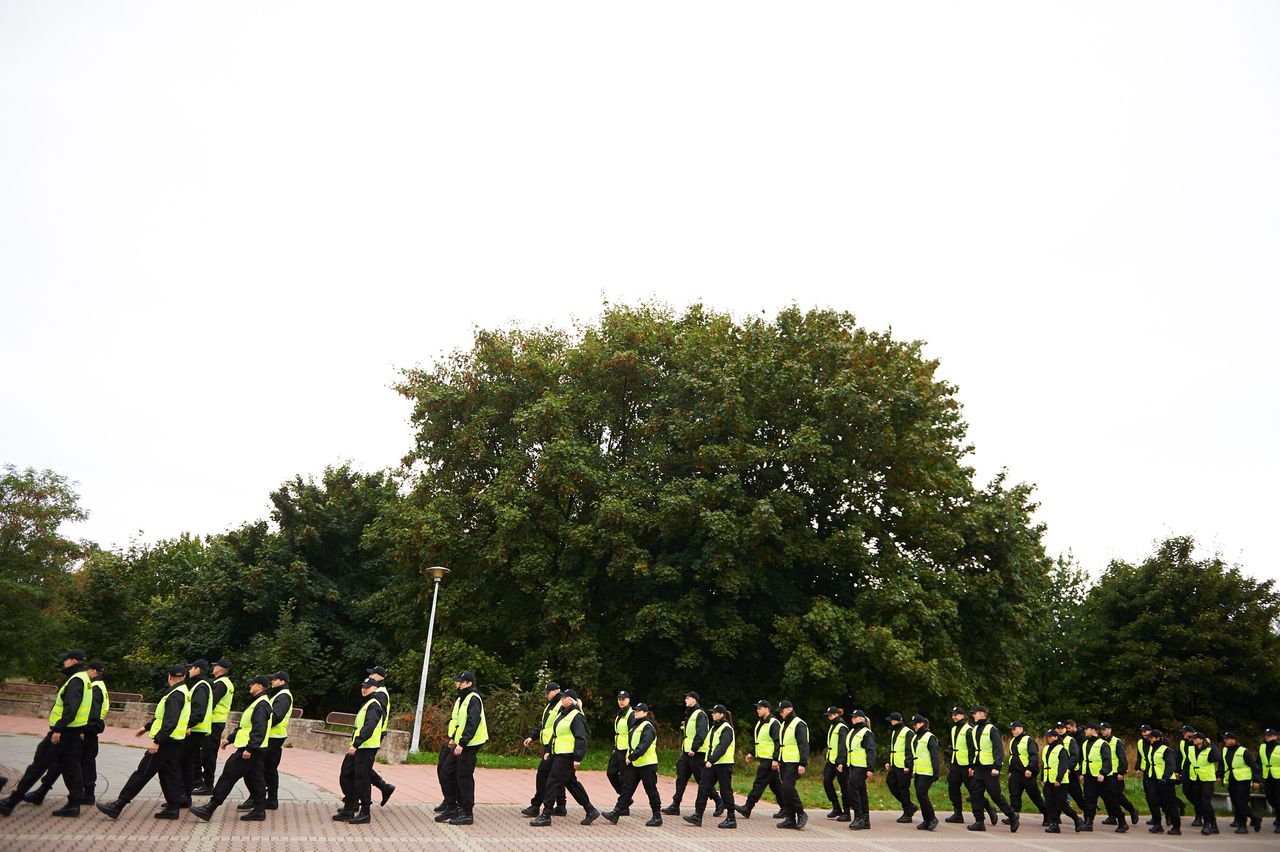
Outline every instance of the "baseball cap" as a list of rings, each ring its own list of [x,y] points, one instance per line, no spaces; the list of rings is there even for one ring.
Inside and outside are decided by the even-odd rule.
[[[951,713],[953,715],[966,715],[967,711],[963,707],[957,706],[953,706]]]
[[[710,712],[713,713],[727,714],[728,712],[727,708],[722,704],[718,704],[711,708]]]
[[[548,693],[554,692],[560,690],[560,685],[553,681],[547,683],[543,690],[544,695]]]
[[[903,716],[900,712],[894,711],[889,714],[885,719],[886,722],[901,721],[903,720]]]
[[[476,678],[473,672],[467,671],[461,671],[454,679],[455,682],[467,682],[476,683]]]
[[[762,707],[768,709],[772,709],[769,701],[762,699],[755,702],[754,706],[758,708]]]
[[[623,690],[618,693],[617,698],[631,698],[629,691]]]
[[[638,711],[647,712],[649,711],[649,706],[645,703],[641,702],[634,705],[634,710]]]
[[[926,718],[922,715],[917,713],[912,716],[910,720],[910,724],[916,724],[926,722]]]
[[[172,677],[184,677],[187,675],[188,671],[187,667],[180,664],[173,664],[167,670],[167,676]]]
[[[290,679],[289,673],[285,671],[281,670],[276,672],[272,677],[273,680],[280,680],[286,683],[289,683]]]
[[[84,661],[86,658],[86,652],[82,649],[72,649],[59,655],[59,660],[64,661],[71,659],[79,661]]]
[[[386,671],[384,667],[379,665],[366,670],[366,675],[377,675],[382,678],[386,678]]]
[[[371,677],[367,677],[361,681],[360,686],[363,687],[373,686],[375,687],[379,685],[379,681]]]
[[[684,694],[684,697],[692,697],[696,701],[700,701],[700,696],[698,692],[694,691],[689,691]]]

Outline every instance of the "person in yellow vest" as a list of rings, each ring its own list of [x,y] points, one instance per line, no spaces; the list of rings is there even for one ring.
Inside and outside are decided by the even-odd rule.
[[[529,731],[523,744],[527,749],[536,739],[542,747],[542,753],[535,777],[535,793],[528,806],[520,811],[524,816],[535,817],[539,814],[542,805],[551,766],[551,743],[553,734],[552,729],[560,703],[560,685],[552,681],[547,683],[543,690],[544,699],[547,703],[542,712],[539,724]],[[567,816],[566,801],[562,792],[550,811],[553,816]]]
[[[82,731],[82,750],[80,763],[83,777],[83,794],[79,805],[93,805],[96,800],[96,759],[99,749],[98,736],[105,728],[105,719],[109,709],[109,697],[102,676],[105,671],[105,665],[102,661],[96,660],[87,664],[85,672],[90,680],[91,695],[88,720]],[[61,775],[61,767],[56,762],[45,773],[38,786],[23,797],[23,801],[36,805],[42,804],[46,796]]]
[[[240,717],[238,727],[230,739],[224,738],[219,741],[219,747],[224,750],[229,744],[235,747],[235,753],[224,763],[222,772],[213,788],[211,797],[205,805],[191,808],[191,813],[207,822],[231,793],[238,782],[243,778],[255,806],[238,818],[242,821],[264,821],[266,794],[264,775],[264,760],[269,741],[269,732],[271,725],[271,697],[268,691],[271,680],[265,675],[257,675],[248,684],[250,702]]]
[[[989,816],[992,825],[997,824],[998,813],[1003,813],[1012,833],[1017,832],[1021,817],[1011,807],[1003,795],[1000,780],[1000,773],[1005,757],[1002,737],[998,727],[989,721],[987,708],[983,705],[976,705],[972,711],[973,722],[968,733],[968,749],[970,760],[968,783],[974,822],[967,827],[969,831],[985,831],[984,817]]]
[[[1125,776],[1129,769],[1127,751],[1124,741],[1115,736],[1113,726],[1108,722],[1104,721],[1099,724],[1099,735],[1109,748],[1114,764],[1114,772],[1104,782],[1111,792],[1120,809],[1129,814],[1131,822],[1136,825],[1138,821],[1138,812],[1136,807],[1128,798],[1125,792]],[[1124,812],[1114,818],[1110,816],[1102,822],[1107,825],[1116,824],[1124,820]]]
[[[675,791],[670,804],[661,810],[665,814],[678,816],[685,788],[691,777],[696,784],[700,784],[708,748],[707,737],[710,727],[707,715],[699,705],[700,696],[695,690],[684,694],[686,713],[682,728],[683,732],[680,755],[676,764]],[[718,795],[713,792],[712,797],[716,807],[714,815],[719,816],[723,810],[723,805]]]
[[[1021,812],[1024,791],[1043,816],[1043,824],[1047,826],[1049,822],[1046,805],[1041,795],[1038,779],[1040,775],[1040,751],[1037,741],[1027,733],[1022,722],[1016,720],[1010,724],[1011,739],[1009,749],[1010,762],[1009,767],[1008,787],[1010,807],[1015,811]]]
[[[621,792],[626,761],[626,756],[629,750],[629,741],[632,716],[630,693],[624,690],[618,693],[617,700],[618,711],[612,723],[613,747],[606,769],[606,777],[616,792]]]
[[[953,724],[949,736],[949,745],[946,751],[949,768],[947,778],[949,796],[953,813],[944,820],[948,823],[963,824],[964,792],[967,788],[969,778],[968,771],[971,760],[969,749],[969,733],[972,727],[967,721],[967,712],[961,706],[954,706],[951,712]]]
[[[1154,728],[1148,734],[1149,748],[1147,761],[1144,765],[1144,776],[1150,779],[1160,808],[1152,812],[1153,824],[1148,830],[1155,834],[1165,833],[1161,818],[1161,812],[1167,819],[1170,827],[1168,831],[1169,835],[1181,835],[1181,814],[1182,808],[1175,789],[1183,769],[1178,752],[1169,746],[1162,731]]]
[[[1066,815],[1071,819],[1077,833],[1084,829],[1084,821],[1069,805],[1069,779],[1076,759],[1073,751],[1063,742],[1067,738],[1064,724],[1060,729],[1056,727],[1046,732],[1042,776],[1045,802],[1048,808],[1049,823],[1044,830],[1048,833],[1061,833],[1061,816]]]
[[[288,736],[288,729],[293,712],[294,702],[290,686],[290,674],[284,670],[270,675],[272,688],[275,692],[272,697],[272,725],[269,732],[268,746],[264,756],[264,774],[266,793],[265,809],[270,810],[278,809],[279,766],[282,758],[283,749]],[[251,810],[254,806],[252,795],[239,805],[237,810]]]
[[[1137,755],[1135,765],[1135,771],[1142,780],[1144,798],[1150,815],[1147,825],[1156,825],[1160,807],[1157,790],[1151,772],[1151,753],[1155,747],[1151,741],[1151,733],[1154,727],[1144,723],[1138,728]]]
[[[1120,805],[1115,795],[1115,786],[1108,782],[1115,777],[1117,770],[1116,758],[1110,746],[1100,735],[1099,726],[1088,721],[1084,726],[1085,738],[1082,747],[1083,768],[1082,772],[1085,812],[1085,831],[1092,832],[1097,812],[1099,797],[1103,801],[1106,812],[1117,826],[1116,831],[1121,834],[1129,830]]]
[[[216,766],[217,756],[234,697],[235,688],[230,676],[231,662],[223,657],[212,665],[212,707],[210,715],[210,732],[204,741],[200,764],[201,785],[193,794],[200,795],[211,793],[216,777]]]
[[[914,788],[922,822],[916,826],[917,830],[934,831],[939,824],[930,796],[930,788],[941,775],[942,767],[942,755],[938,737],[930,731],[928,719],[919,713],[911,717],[909,724],[913,731],[912,747],[913,751],[910,773],[914,775]]]
[[[156,706],[154,718],[150,726],[139,729],[134,736],[150,736],[152,742],[114,801],[106,804],[98,803],[96,808],[113,820],[118,818],[125,807],[132,801],[151,779],[158,774],[165,805],[154,817],[161,819],[178,819],[183,792],[180,763],[184,741],[187,735],[190,709],[190,696],[186,683],[188,668],[177,663],[167,670],[168,690]]]
[[[617,802],[612,810],[603,812],[602,816],[612,824],[616,824],[621,816],[628,814],[637,787],[643,784],[651,810],[652,817],[644,824],[648,827],[662,826],[661,801],[657,788],[657,772],[656,729],[651,719],[648,704],[636,703],[630,718],[627,749],[622,782]]]
[[[911,767],[914,755],[914,733],[910,725],[904,723],[904,718],[900,712],[894,711],[884,719],[890,726],[890,750],[889,761],[884,764],[886,775],[886,785],[890,793],[902,805],[902,815],[895,821],[905,824],[913,822],[913,818],[918,809],[911,801]]]
[[[371,822],[372,786],[370,775],[384,729],[382,704],[376,694],[380,681],[370,677],[362,681],[360,685],[363,703],[356,716],[352,738],[343,761],[340,773],[340,787],[343,793],[342,806],[333,816],[333,820],[347,822],[351,824],[367,824]]]
[[[1267,728],[1264,732],[1264,740],[1259,749],[1259,760],[1261,769],[1262,787],[1267,801],[1275,818],[1273,822],[1273,832],[1280,834],[1280,731],[1274,728]]]
[[[366,671],[366,676],[377,682],[373,695],[379,702],[382,714],[382,733],[385,734],[389,726],[390,716],[390,706],[389,691],[386,685],[386,669],[382,666],[378,665]],[[396,789],[395,785],[388,782],[371,766],[370,771],[370,778],[371,786],[379,790],[380,794],[379,808],[385,806]]]
[[[778,803],[784,815],[776,828],[802,830],[808,822],[808,816],[804,809],[803,802],[796,788],[799,779],[805,772],[810,756],[810,743],[807,723],[797,715],[791,701],[783,699],[778,706],[782,724],[780,746],[777,760],[781,795]]]
[[[1213,789],[1216,782],[1219,763],[1221,758],[1220,753],[1209,736],[1200,731],[1194,731],[1191,736],[1188,751],[1188,772],[1193,778],[1192,794],[1197,816],[1201,823],[1201,835],[1215,835],[1219,833],[1212,798]]]
[[[1226,784],[1234,815],[1232,826],[1237,834],[1247,834],[1251,823],[1255,832],[1261,831],[1262,817],[1254,812],[1250,800],[1251,789],[1257,787],[1261,774],[1261,767],[1258,757],[1249,752],[1239,741],[1239,737],[1234,732],[1225,732],[1222,736],[1223,744],[1221,762],[1222,776]]]
[[[826,736],[825,762],[823,768],[823,789],[832,807],[826,818],[844,822],[850,821],[848,801],[842,801],[845,773],[844,769],[845,761],[846,737],[848,726],[843,719],[843,708],[830,706],[825,710],[829,725]]]
[[[735,744],[736,740],[732,717],[725,705],[717,704],[711,710],[711,729],[708,735],[709,746],[697,792],[694,814],[683,817],[684,821],[695,826],[701,826],[708,798],[717,786],[727,815],[716,827],[724,829],[735,829],[737,812],[735,807],[732,777],[736,753]]]
[[[585,789],[575,775],[585,754],[587,745],[587,732],[577,693],[571,689],[561,692],[561,704],[553,721],[553,734],[551,744],[551,766],[541,814],[529,822],[532,827],[543,827],[552,825],[550,803],[566,790],[586,812],[582,825],[589,825],[601,815],[591,802]]]
[[[773,715],[770,701],[761,699],[754,703],[758,719],[753,732],[753,748],[743,758],[749,764],[754,757],[759,763],[755,779],[744,804],[736,807],[737,813],[748,819],[766,789],[772,793],[776,802],[781,802],[781,790],[778,778],[777,758],[781,744],[781,722]],[[785,814],[780,810],[774,817],[781,819]]]
[[[1182,768],[1181,792],[1192,812],[1193,816],[1192,827],[1202,827],[1202,820],[1198,810],[1197,800],[1198,796],[1198,786],[1191,770],[1191,763],[1192,739],[1196,731],[1195,727],[1189,724],[1184,724],[1181,729],[1181,738],[1178,743],[1179,760]],[[1184,806],[1182,813],[1187,812]]]
[[[84,789],[81,765],[83,746],[82,734],[89,721],[91,705],[90,680],[84,664],[85,654],[82,649],[73,649],[60,655],[64,681],[55,696],[55,701],[49,717],[49,731],[37,746],[33,760],[6,799],[0,801],[0,814],[7,817],[44,774],[54,767],[58,767],[68,791],[68,802],[52,813],[61,817],[77,817]]]
[[[451,717],[452,736],[447,744],[451,748],[446,754],[446,765],[444,771],[444,800],[452,805],[434,818],[438,822],[447,822],[452,825],[471,825],[474,821],[474,773],[478,751],[488,740],[488,728],[481,697],[475,689],[476,676],[468,670],[455,676],[456,696]]]
[[[1068,774],[1068,780],[1066,784],[1068,797],[1083,811],[1084,807],[1084,797],[1081,784],[1081,770],[1083,766],[1083,758],[1081,746],[1083,739],[1083,734],[1079,732],[1076,720],[1069,719],[1055,723],[1055,727],[1060,743],[1067,751],[1071,759],[1071,768]]]
[[[184,742],[181,766],[185,798],[189,801],[193,795],[208,795],[213,791],[202,784],[202,757],[203,747],[212,730],[212,683],[207,677],[209,662],[204,659],[198,659],[188,665],[189,674],[187,684],[191,699],[191,707],[188,736]]]
[[[850,715],[850,726],[845,736],[844,797],[846,811],[852,813],[852,819],[849,830],[866,830],[870,828],[867,783],[868,775],[874,771],[877,749],[875,739],[863,711],[855,709]]]

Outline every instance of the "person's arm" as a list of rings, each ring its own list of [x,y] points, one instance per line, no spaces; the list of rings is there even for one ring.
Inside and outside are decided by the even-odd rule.
[[[1129,770],[1127,752],[1123,740],[1117,739],[1115,743],[1116,763],[1116,771],[1119,776],[1125,775]]]
[[[371,737],[377,732],[383,716],[382,701],[375,700],[373,704],[365,712],[364,724],[360,730],[356,732],[352,742],[352,748],[359,748]]]
[[[63,691],[63,712],[61,717],[53,727],[53,730],[60,732],[66,729],[70,721],[75,718],[84,699],[84,680],[78,677],[72,677],[66,685]]]
[[[1064,748],[1059,756],[1057,777],[1050,780],[1060,783],[1067,781],[1069,773],[1074,766],[1075,760],[1070,754],[1069,750]]]
[[[933,736],[929,741],[928,745],[933,771],[933,777],[937,778],[942,776],[942,755],[938,736]]]
[[[1028,764],[1024,769],[1031,770],[1033,778],[1039,777],[1040,769],[1039,752],[1039,748],[1038,744],[1034,738],[1028,735],[1026,739],[1028,747]]]
[[[92,730],[100,732],[104,730],[105,726],[104,720],[101,718],[103,695],[103,691],[90,686],[91,697],[91,704],[89,716],[89,724]]]
[[[942,750],[948,762],[952,761],[954,757],[954,748],[952,742],[954,740],[956,729],[954,725],[949,732],[949,739],[946,745],[942,746]],[[935,736],[935,738],[940,740],[940,737]]]
[[[190,718],[196,720],[203,720],[209,711],[209,700],[211,693],[208,688],[201,688],[202,682],[197,682],[191,692],[191,703]],[[207,686],[207,682],[202,685]]]
[[[571,724],[571,731],[574,737],[574,744],[573,761],[576,763],[581,761],[585,755],[587,744],[587,733],[583,714],[579,713],[573,717]]]
[[[641,757],[645,753],[656,738],[656,730],[652,724],[642,724],[640,735],[636,748],[631,751],[628,755],[628,760],[633,763]]]
[[[548,704],[548,708],[544,708],[544,712],[539,718],[539,723],[529,730],[526,738],[531,740],[538,741],[541,735],[542,727],[545,722],[547,715],[550,711],[550,707]]]
[[[868,725],[866,734],[863,741],[863,748],[865,749],[867,757],[867,766],[870,771],[874,771],[876,766],[877,746],[873,732]]]
[[[704,711],[697,714],[695,725],[695,731],[690,750],[696,753],[700,750],[709,732],[708,716]]]
[[[1215,746],[1210,745],[1210,761],[1214,775],[1214,780],[1217,780],[1221,775],[1221,766],[1222,758],[1221,751]]]
[[[841,723],[836,723],[836,758],[835,763],[840,766],[848,764],[848,734],[850,727]]]
[[[467,713],[462,732],[455,737],[455,743],[460,746],[466,747],[475,735],[480,723],[482,708],[482,701],[477,692],[475,699],[467,701]]]
[[[185,700],[184,696],[180,690],[174,689],[164,698],[164,708],[162,714],[162,724],[154,739],[156,743],[170,738],[178,723]]]
[[[706,758],[707,762],[714,763],[724,755],[732,741],[732,736],[731,731],[726,728],[721,733],[719,737],[719,741],[713,744],[711,749]]]
[[[248,722],[250,729],[249,741],[250,745],[246,746],[247,750],[252,751],[256,750],[255,743],[265,745],[272,722],[273,713],[269,702],[261,702],[256,705]],[[242,715],[240,725],[246,723]]]
[[[908,728],[900,735],[904,737],[904,758],[905,770],[909,771],[913,770],[914,764],[914,756],[915,732]]]
[[[1004,762],[1004,753],[1002,735],[998,727],[993,724],[989,724],[991,731],[991,737],[993,760],[993,768],[998,769],[1002,767]]]
[[[1101,752],[1101,773],[1103,776],[1110,774],[1112,767],[1111,750],[1105,747],[1105,743],[1099,740],[1100,745],[1099,748]]]
[[[796,724],[795,736],[799,754],[799,765],[806,766],[809,760],[810,754],[810,747],[807,723],[801,721]]]
[[[782,723],[775,718],[769,726],[769,734],[774,743],[773,760],[777,761],[781,753],[782,743]]]

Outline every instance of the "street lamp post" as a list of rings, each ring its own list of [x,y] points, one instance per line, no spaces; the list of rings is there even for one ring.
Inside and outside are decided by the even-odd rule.
[[[421,728],[424,705],[425,691],[429,670],[429,663],[433,637],[436,608],[441,580],[449,572],[448,568],[437,566],[426,569],[434,581],[434,586],[428,633],[426,642],[410,751],[415,752],[419,750]]]

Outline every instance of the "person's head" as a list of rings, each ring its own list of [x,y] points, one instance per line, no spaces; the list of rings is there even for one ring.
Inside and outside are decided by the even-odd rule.
[[[188,676],[193,679],[203,677],[209,668],[209,663],[203,659],[198,659],[188,665]]]
[[[687,708],[693,708],[698,704],[700,696],[697,692],[690,691],[686,693],[684,697],[684,703]]]
[[[1194,727],[1189,725],[1184,725],[1181,730],[1184,741],[1190,741],[1196,732]]]
[[[722,722],[728,714],[727,708],[723,705],[717,704],[710,710],[710,714],[713,720],[717,723]]]
[[[265,675],[258,675],[251,679],[249,685],[250,695],[256,697],[265,691],[270,687],[271,681],[269,677]]]
[[[631,705],[631,698],[629,692],[624,690],[619,692],[617,696],[617,704],[620,710],[624,710]]]
[[[101,677],[105,674],[105,663],[100,660],[95,660],[88,663],[86,670],[91,679],[95,679]]]
[[[889,714],[886,718],[885,721],[889,723],[891,727],[896,727],[903,724],[903,717],[900,712],[894,711]]]
[[[842,708],[833,705],[828,707],[825,712],[828,720],[833,723],[840,719],[844,712]]]
[[[569,690],[565,690],[560,694],[561,706],[566,709],[576,706],[578,699],[577,693],[574,690],[570,689]]]
[[[1066,730],[1070,733],[1075,733],[1079,731],[1076,721],[1072,719],[1066,719]]]
[[[375,680],[380,685],[386,678],[386,669],[382,666],[378,665],[366,671],[367,678]]]
[[[1021,736],[1025,732],[1025,728],[1022,722],[1018,721],[1015,721],[1010,724],[1010,731],[1012,736],[1015,737]]]
[[[766,700],[762,699],[755,702],[755,707],[757,715],[760,719],[767,719],[771,714],[771,704]]]
[[[187,667],[180,664],[173,664],[167,670],[167,678],[169,686],[174,686],[187,678],[188,672]]]
[[[372,677],[368,677],[360,683],[361,693],[363,697],[367,697],[373,693],[377,688],[380,681]]]
[[[920,714],[914,714],[910,719],[909,724],[912,729],[917,732],[928,730],[929,724],[927,717]]]
[[[853,725],[866,724],[866,714],[861,709],[854,709],[849,716],[850,721]]]
[[[1045,736],[1046,744],[1051,745],[1055,744],[1061,740],[1063,734],[1056,727],[1046,731]]]
[[[284,671],[278,671],[271,676],[271,686],[278,689],[285,687],[290,683],[290,676],[288,672]]]
[[[1054,726],[1054,730],[1058,733],[1059,738],[1067,732],[1067,726],[1065,722],[1061,721],[1057,721]]]
[[[633,709],[635,718],[639,720],[644,720],[648,718],[650,713],[648,705],[642,702],[635,704]]]
[[[1086,737],[1091,738],[1096,738],[1098,735],[1098,726],[1092,723],[1085,723],[1084,730]]]
[[[1199,731],[1197,731],[1192,733],[1190,740],[1197,748],[1203,747],[1207,739],[1204,733]]]
[[[1267,728],[1264,732],[1264,737],[1267,742],[1276,742],[1278,737],[1280,737],[1280,732],[1273,728]]]
[[[1108,722],[1100,722],[1098,728],[1099,733],[1102,738],[1110,738],[1113,733],[1113,726]]]
[[[967,715],[963,707],[957,706],[953,706],[951,713],[952,721],[958,724],[964,721]]]
[[[1222,736],[1223,744],[1229,748],[1237,746],[1239,743],[1239,737],[1233,732],[1225,732]]]
[[[84,662],[86,655],[84,649],[72,649],[60,655],[61,664],[63,669],[68,669]]]
[[[459,691],[466,691],[472,689],[475,684],[475,675],[469,671],[463,671],[454,677],[455,688]]]
[[[779,705],[779,714],[783,719],[787,719],[795,712],[792,703],[788,700],[782,700]]]
[[[978,705],[973,708],[972,715],[975,721],[980,721],[985,720],[989,717],[986,705]]]
[[[543,691],[544,699],[549,702],[557,700],[560,694],[560,688],[559,684],[553,681],[546,684]]]
[[[1153,729],[1148,733],[1149,741],[1154,745],[1158,745],[1163,743],[1165,739],[1165,735],[1163,731],[1159,729]]]
[[[1138,729],[1140,737],[1148,741],[1151,741],[1153,728],[1148,724],[1143,724]]]
[[[213,669],[212,669],[214,676],[219,678],[225,676],[231,672],[231,663],[225,658],[219,660],[213,664]]]

